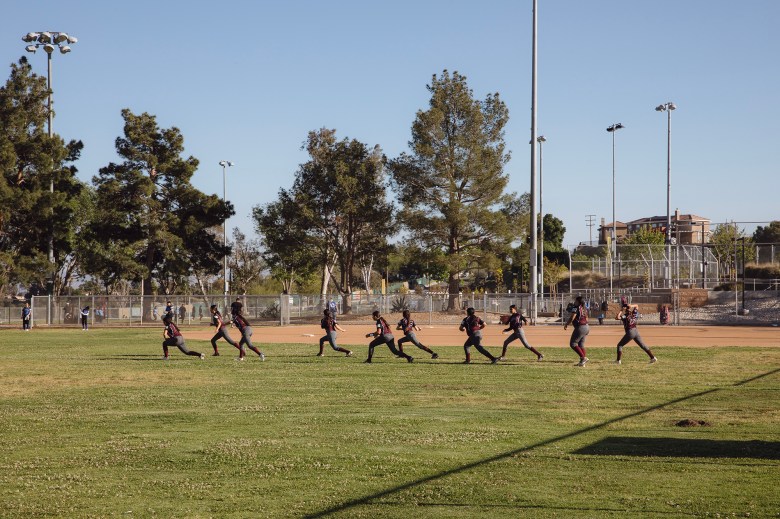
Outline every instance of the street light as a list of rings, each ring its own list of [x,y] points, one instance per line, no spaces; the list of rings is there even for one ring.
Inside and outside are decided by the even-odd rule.
[[[223,202],[226,203],[226,168],[234,166],[234,162],[222,160],[219,163],[223,170]],[[227,306],[227,297],[229,293],[227,266],[228,259],[226,253],[223,259],[224,288],[225,304]],[[227,246],[227,217],[223,222],[223,235],[224,245]]]
[[[48,120],[48,138],[53,138],[53,100],[52,77],[52,54],[57,47],[62,55],[71,52],[70,44],[76,43],[78,39],[63,32],[51,31],[42,31],[40,32],[30,32],[22,37],[22,41],[30,44],[25,47],[26,52],[35,53],[40,46],[47,54]],[[48,247],[48,258],[51,270],[47,286],[47,292],[49,296],[49,305],[47,323],[51,325],[51,297],[53,293],[55,271],[54,266],[55,262],[54,253],[54,232],[52,227],[50,231]],[[52,171],[50,182],[50,194],[54,194],[54,176]],[[54,218],[51,220],[53,226]]]
[[[544,279],[543,275],[544,269],[543,265],[544,255],[544,226],[543,221],[544,215],[542,207],[542,187],[543,183],[542,170],[542,143],[546,142],[546,139],[543,135],[536,138],[539,145],[539,205],[540,221],[539,244],[540,248],[539,259],[539,281],[541,298],[544,299]]]
[[[613,287],[613,273],[614,253],[616,250],[616,226],[615,203],[615,133],[619,130],[625,127],[622,123],[615,123],[607,128],[606,131],[612,134],[612,217],[610,255],[610,296],[612,295]]]
[[[672,102],[667,102],[656,107],[655,110],[659,112],[667,112],[667,212],[666,214],[667,218],[665,238],[667,261],[667,269],[666,276],[667,286],[671,288],[671,224],[670,201],[671,175],[671,112],[676,109],[676,105]]]

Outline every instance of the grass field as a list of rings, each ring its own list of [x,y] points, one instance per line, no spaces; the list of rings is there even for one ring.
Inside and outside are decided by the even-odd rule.
[[[326,350],[325,358],[315,358],[316,347],[296,345],[262,345],[269,359],[262,364],[252,352],[245,363],[234,362],[234,350],[224,343],[221,357],[202,360],[171,350],[171,361],[161,361],[161,330],[37,330],[29,333],[7,330],[0,334],[0,517],[444,517],[567,517],[780,516],[780,349],[737,347],[700,348],[666,347],[654,349],[660,363],[651,366],[637,346],[627,346],[622,367],[611,364],[613,349],[592,349],[587,368],[573,368],[576,356],[566,348],[544,348],[545,361],[536,363],[528,352],[513,346],[507,363],[489,366],[475,351],[477,364],[463,366],[461,348],[437,348],[443,358],[406,363],[379,349],[373,365],[362,364],[367,348],[359,346],[353,359]],[[685,418],[709,424],[683,428],[674,425]],[[208,343],[189,341],[188,347],[210,354]]]

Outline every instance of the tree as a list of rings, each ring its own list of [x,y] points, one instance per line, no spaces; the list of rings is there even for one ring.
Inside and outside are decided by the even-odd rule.
[[[258,206],[253,208],[253,218],[255,222],[255,228],[260,237],[260,244],[263,251],[262,257],[271,273],[271,277],[282,283],[283,294],[290,294],[295,283],[303,280],[314,272],[318,260],[310,254],[313,247],[309,236],[300,232],[304,224],[297,209],[297,204],[289,192],[282,190],[277,201],[268,204],[262,207]]]
[[[309,260],[323,268],[322,294],[326,293],[328,280],[332,281],[343,300],[343,310],[349,313],[355,273],[362,259],[370,256],[371,252],[384,253],[387,236],[393,232],[393,219],[392,208],[386,200],[383,173],[385,159],[378,145],[371,149],[355,139],[336,140],[336,130],[324,129],[310,132],[304,146],[311,159],[300,166],[291,190],[281,190],[277,202],[255,211],[256,222],[268,253],[277,265],[287,250],[293,252],[293,263],[301,266],[300,256],[308,256]],[[279,229],[290,238],[290,242],[281,243],[274,235]]]
[[[733,224],[719,224],[710,235],[710,243],[713,254],[717,257],[720,264],[726,267],[727,273],[736,277],[736,266],[735,259],[739,258],[740,263],[743,252],[747,263],[754,259],[754,250],[748,237],[743,229],[739,229]]]
[[[233,240],[232,253],[229,259],[229,264],[232,275],[232,287],[237,293],[246,294],[251,285],[259,280],[262,271],[264,267],[260,250],[260,246],[258,240],[250,240],[237,228],[233,228]]]
[[[190,180],[199,163],[193,156],[183,159],[183,137],[177,128],[159,129],[155,117],[146,113],[135,115],[128,109],[123,109],[124,136],[116,139],[117,154],[125,160],[120,164],[111,163],[101,169],[93,181],[97,189],[97,204],[96,217],[90,226],[89,237],[93,252],[89,263],[108,284],[124,279],[143,281],[143,294],[152,293],[154,279],[167,293],[173,292],[178,284],[195,270],[212,273],[219,272],[222,258],[231,250],[217,238],[217,231],[226,219],[234,213],[232,206],[215,195],[205,195],[191,185]]]
[[[774,220],[767,227],[758,226],[754,232],[753,237],[753,242],[757,244],[780,244],[780,220]]]
[[[566,230],[563,221],[551,214],[545,214],[543,220],[543,238],[545,251],[556,252],[563,250],[563,241]],[[540,237],[542,234],[540,231],[539,233]]]
[[[508,180],[502,169],[509,159],[504,142],[504,128],[508,120],[508,110],[498,94],[489,94],[484,101],[475,100],[464,76],[455,72],[451,75],[445,70],[438,78],[435,74],[427,88],[431,95],[429,110],[417,112],[412,128],[409,154],[403,153],[389,163],[394,185],[404,205],[399,218],[415,239],[425,248],[443,251],[447,258],[449,293],[448,310],[455,309],[460,286],[460,272],[475,264],[487,269],[500,267],[500,257],[506,257],[510,242],[518,236],[511,224],[521,202],[511,195],[503,194]]]
[[[73,249],[75,236],[73,215],[79,207],[79,199],[85,187],[76,177],[77,170],[72,164],[78,160],[83,146],[80,141],[71,141],[66,144],[59,135],[48,136],[45,126],[50,110],[46,101],[49,92],[45,78],[34,74],[26,58],[21,58],[17,64],[12,64],[10,78],[0,90],[0,196],[0,282],[38,284],[45,287],[54,277],[53,291],[56,296],[67,283],[68,259]],[[54,251],[54,265],[50,263],[48,254],[51,243]],[[54,192],[49,191],[53,182]]]

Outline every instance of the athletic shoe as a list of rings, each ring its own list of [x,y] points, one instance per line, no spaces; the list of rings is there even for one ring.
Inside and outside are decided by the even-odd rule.
[[[440,356],[436,353],[433,353],[431,357],[431,359],[438,359],[439,357]]]
[[[467,360],[463,361],[463,364],[470,364],[471,362],[470,360]]]
[[[622,361],[621,363],[621,360],[618,360],[614,361],[614,364],[619,365],[621,365]]]
[[[652,364],[653,364],[657,362],[657,358],[655,357],[654,357],[650,359],[649,363]]]
[[[166,361],[170,360],[169,359],[169,357],[167,356],[163,356],[161,359],[161,360]]]
[[[497,364],[499,362],[500,358],[501,357],[493,357],[492,361],[491,359],[491,364]]]
[[[204,356],[206,355],[201,353],[200,355],[200,359],[203,360],[205,360],[206,357]]]
[[[261,352],[259,356],[261,361],[265,361],[266,356]]]
[[[216,352],[211,355],[213,356],[219,356],[221,355],[217,352]]]
[[[370,359],[368,359],[363,362],[365,363],[372,363],[372,360]]]
[[[348,351],[345,356],[347,357],[351,357],[353,356],[353,352],[352,351]]]
[[[501,356],[497,358],[499,362],[500,361],[504,361],[505,359],[505,357],[503,356]]]
[[[583,357],[577,365],[578,367],[582,367],[590,360],[586,357]]]
[[[544,359],[544,355],[543,354],[539,354],[537,360],[539,362],[543,360]]]
[[[414,358],[410,356],[407,359],[407,361],[408,363],[412,363],[414,360]]]
[[[324,353],[319,353],[315,356],[321,357],[324,356]]]
[[[234,359],[237,361],[243,361],[246,359],[243,357],[238,357]]]

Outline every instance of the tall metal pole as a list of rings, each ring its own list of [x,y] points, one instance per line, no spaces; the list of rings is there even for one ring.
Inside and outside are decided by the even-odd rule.
[[[225,308],[227,305],[227,297],[229,293],[227,265],[227,254],[225,254],[223,258],[223,268],[224,284],[223,282],[225,301]],[[226,203],[226,170],[227,164],[224,160],[222,163],[223,175],[223,202]],[[223,222],[223,242],[226,248],[227,246],[227,216]]]
[[[607,131],[612,134],[612,211],[611,240],[609,254],[610,260],[609,264],[610,290],[610,297],[612,296],[613,288],[614,257],[616,250],[616,222],[615,199],[615,191],[616,177],[615,172],[616,168],[615,163],[615,133],[620,129],[625,127],[620,123],[615,123],[607,128]]]
[[[537,316],[537,270],[536,266],[537,240],[536,187],[535,185],[536,149],[537,94],[537,0],[533,0],[532,61],[532,94],[531,143],[530,205],[530,230],[531,234],[529,267],[531,298],[531,320],[535,323]]]
[[[539,284],[540,288],[539,292],[541,296],[543,305],[544,297],[544,267],[543,263],[544,257],[544,225],[543,220],[544,216],[543,207],[543,163],[542,136],[538,137],[539,143],[539,199],[540,229],[538,238],[539,240]]]
[[[667,199],[666,203],[667,219],[667,237],[666,235],[667,256],[669,264],[669,286],[671,286],[671,213],[670,209],[671,177],[671,114],[672,110],[667,108],[667,189]]]

